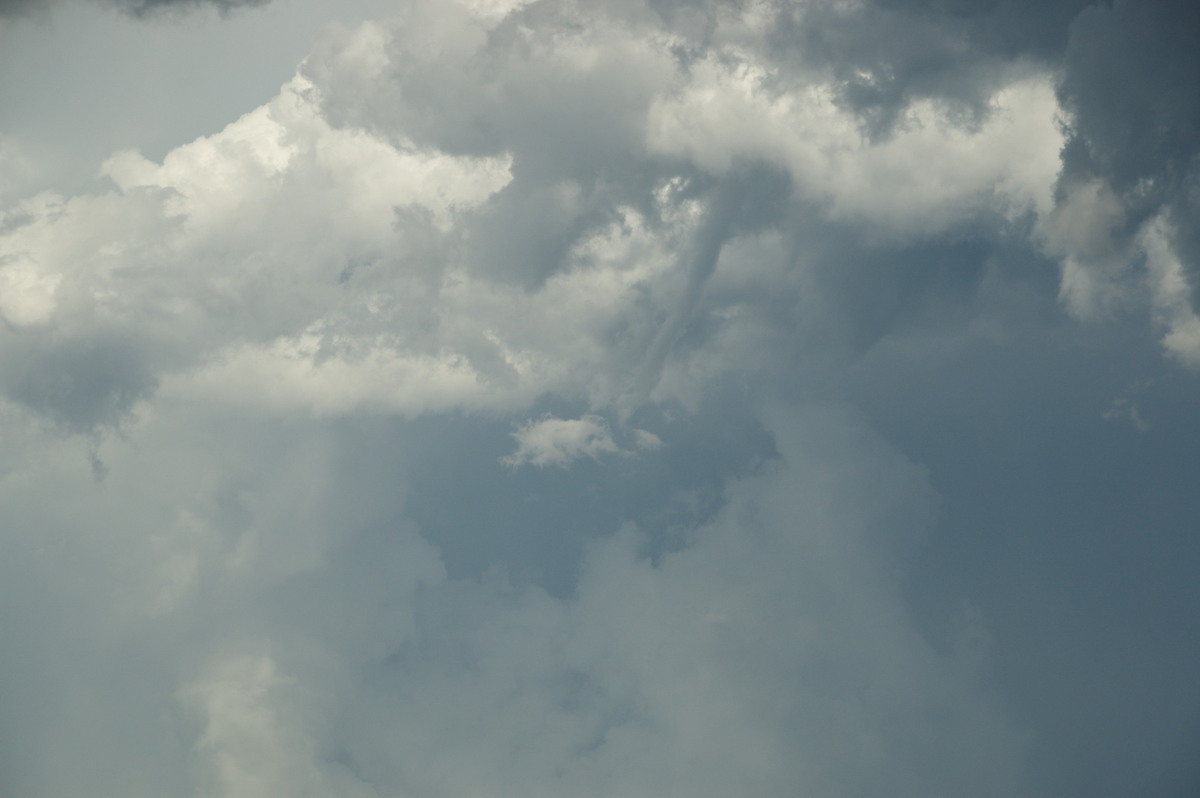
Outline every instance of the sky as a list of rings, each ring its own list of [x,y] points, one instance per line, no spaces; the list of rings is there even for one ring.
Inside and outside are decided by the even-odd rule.
[[[0,0],[0,798],[729,798],[1110,798],[1200,796],[1200,415],[1200,9],[1186,0],[277,0]]]

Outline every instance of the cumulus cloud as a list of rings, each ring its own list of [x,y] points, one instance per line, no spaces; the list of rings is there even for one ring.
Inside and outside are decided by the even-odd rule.
[[[527,464],[538,466],[555,465],[564,466],[581,457],[597,458],[601,455],[619,452],[607,424],[603,418],[593,415],[586,415],[576,420],[566,420],[549,417],[522,425],[513,436],[517,442],[517,450],[502,461],[511,466]]]
[[[659,385],[666,358],[697,318],[704,285],[720,266],[726,245],[763,222],[750,199],[762,189],[755,172],[731,171],[733,162],[764,158],[783,174],[782,194],[757,200],[771,213],[810,201],[826,207],[831,218],[870,223],[880,236],[928,236],[983,214],[1045,213],[1055,172],[1054,107],[1044,81],[1023,79],[1000,90],[982,126],[970,131],[928,105],[914,105],[909,126],[884,142],[865,140],[822,83],[771,100],[769,52],[741,53],[730,43],[683,71],[670,50],[684,40],[668,30],[637,31],[607,16],[533,6],[500,19],[420,7],[412,24],[369,24],[339,36],[269,103],[217,133],[171,151],[159,165],[126,151],[103,166],[116,191],[68,199],[43,194],[16,207],[22,226],[5,234],[6,319],[17,328],[39,324],[52,332],[34,337],[56,351],[107,337],[155,341],[136,352],[124,345],[110,355],[139,380],[93,396],[103,406],[89,409],[35,390],[37,406],[77,429],[116,420],[155,387],[327,411],[366,406],[412,413],[448,406],[511,408],[551,389],[631,408]],[[605,117],[553,135],[562,152],[529,146],[538,126],[592,113],[589,104],[571,100],[563,111],[554,91],[590,95],[592,86],[615,80],[630,87]],[[422,108],[433,74],[476,74],[462,97]],[[598,179],[600,164],[643,164],[638,177]],[[458,137],[484,121],[494,128],[484,149]],[[562,14],[587,26],[567,40],[556,35]],[[647,355],[630,379],[620,373],[639,349]],[[561,84],[532,94],[526,77]],[[10,380],[10,396],[27,395],[24,376]],[[549,14],[548,21],[523,33],[517,24]],[[681,156],[720,180],[679,166]],[[543,40],[533,51],[519,42],[529,35]],[[945,172],[925,169],[935,151]],[[18,351],[35,339],[10,338]],[[656,313],[671,321],[656,331]]]
[[[592,414],[586,414],[578,419],[560,419],[547,415],[537,421],[530,421],[521,425],[513,435],[517,442],[516,451],[502,459],[503,463],[513,467],[527,464],[537,466],[555,465],[564,467],[583,456],[595,460],[606,454],[633,455],[636,450],[653,451],[663,446],[662,441],[656,434],[640,429],[632,429],[630,436],[632,449],[622,449],[614,440],[608,422],[602,417]]]
[[[1041,76],[1003,86],[990,99],[983,122],[969,129],[931,99],[910,104],[897,122],[895,134],[874,142],[863,132],[858,116],[840,108],[832,86],[818,84],[774,98],[766,87],[780,77],[754,64],[727,65],[714,61],[694,65],[691,89],[653,108],[649,120],[651,148],[665,153],[685,155],[704,168],[726,173],[735,160],[770,159],[787,169],[798,192],[828,206],[831,217],[870,223],[882,232],[904,236],[936,234],[981,206],[1003,210],[1006,203],[1014,214],[1049,210],[1062,140],[1055,119],[1057,108],[1050,84]]]
[[[1183,6],[1024,2],[477,2],[411,2],[393,19],[328,29],[278,93],[221,129],[161,153],[113,152],[87,189],[5,197],[0,229],[0,563],[6,641],[1,662],[0,793],[15,795],[276,797],[332,795],[730,796],[1144,794],[1184,778],[1160,730],[1123,777],[1101,772],[1110,757],[1072,751],[1058,733],[1085,711],[1125,719],[1114,695],[1143,697],[1160,729],[1180,729],[1192,672],[1147,673],[1136,690],[1094,662],[1113,620],[1136,651],[1192,660],[1135,622],[1164,613],[1107,555],[1183,587],[1194,471],[1178,442],[1195,440],[1174,368],[1200,365],[1190,225],[1194,158],[1187,120],[1193,57],[1171,49],[1106,98],[1099,54],[1126,22],[1140,35],[1118,46],[1113,64],[1132,64],[1163,39],[1183,43]],[[1097,582],[1130,587],[1093,636],[1079,607],[1111,600]],[[1109,747],[1129,736],[1124,723],[1097,720],[1086,741]],[[1052,663],[1085,661],[1101,691],[1058,675]],[[23,154],[0,139],[0,179],[23,169]]]

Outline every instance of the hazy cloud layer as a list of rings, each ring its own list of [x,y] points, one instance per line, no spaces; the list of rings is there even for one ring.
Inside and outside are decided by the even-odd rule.
[[[1195,556],[1200,328],[1195,309],[1196,48],[1187,4],[990,2],[484,2],[403,4],[393,18],[327,29],[279,92],[225,127],[154,157],[128,148],[110,154],[91,187],[14,196],[0,211],[0,751],[0,793],[16,796],[682,796],[1179,795],[1198,783]],[[0,137],[0,178],[29,166],[19,146]]]
[[[224,14],[239,8],[263,5],[271,0],[100,0],[132,16],[143,17],[165,12],[186,10],[202,6],[212,6]],[[61,0],[0,0],[0,17],[14,18],[39,15],[66,3]]]

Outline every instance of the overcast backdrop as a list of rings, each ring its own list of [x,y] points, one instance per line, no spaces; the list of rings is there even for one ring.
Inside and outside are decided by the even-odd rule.
[[[1200,792],[1200,9],[1192,0],[284,0],[245,3],[160,0],[0,0],[0,798],[1075,798],[1187,798]]]

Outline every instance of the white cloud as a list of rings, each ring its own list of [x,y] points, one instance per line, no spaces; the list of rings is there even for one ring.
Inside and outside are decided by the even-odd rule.
[[[1169,355],[1190,368],[1200,368],[1200,320],[1192,306],[1192,289],[1182,263],[1173,250],[1171,226],[1161,216],[1148,223],[1140,236],[1139,244],[1146,256],[1147,277],[1155,310],[1161,324],[1167,328],[1162,343]]]
[[[250,223],[270,220],[280,204],[292,213],[319,210],[319,218],[290,218],[288,233],[302,232],[297,223],[318,221],[339,233],[386,238],[393,223],[395,207],[418,206],[431,212],[441,226],[449,224],[452,209],[476,206],[510,180],[507,159],[457,158],[403,144],[396,146],[361,130],[332,128],[320,114],[321,94],[306,77],[298,76],[284,86],[276,100],[242,117],[217,135],[201,138],[168,154],[161,165],[152,164],[136,153],[121,153],[105,163],[104,172],[125,192],[144,187],[165,188],[174,194],[164,205],[167,215],[184,217],[190,233],[200,240],[211,234],[227,236]],[[286,202],[283,191],[303,191],[302,203]]]
[[[1049,253],[1061,259],[1062,267],[1060,297],[1070,312],[1082,318],[1098,318],[1110,313],[1126,299],[1127,287],[1122,281],[1128,276],[1130,256],[1117,240],[1116,231],[1125,222],[1125,211],[1112,189],[1101,181],[1090,181],[1082,184],[1066,186],[1066,199],[1057,206],[1043,228],[1045,246]]]
[[[18,260],[4,264],[0,271],[0,313],[7,322],[17,327],[24,327],[38,324],[50,318],[55,306],[55,294],[62,275],[40,273],[39,269],[29,261]]]
[[[635,444],[637,449],[651,451],[660,448],[663,444],[662,440],[656,435],[646,430],[636,429],[634,432]]]
[[[582,457],[596,459],[605,454],[614,454],[621,451],[614,442],[607,423],[603,418],[593,415],[585,415],[577,420],[555,418],[547,416],[538,421],[525,423],[513,435],[518,444],[516,452],[502,459],[504,463],[511,466],[518,466],[528,464],[540,467],[550,465],[564,466]]]
[[[836,103],[832,86],[815,77],[781,92],[769,79],[781,68],[752,43],[762,21],[722,22],[726,43],[684,71],[673,61],[679,35],[576,9],[533,6],[511,15],[472,17],[431,5],[414,8],[406,24],[371,23],[333,34],[274,99],[215,134],[176,148],[156,164],[133,152],[118,153],[103,166],[118,191],[66,200],[36,199],[20,206],[31,221],[0,236],[0,251],[10,260],[3,311],[13,325],[49,324],[61,351],[107,337],[140,340],[138,351],[121,353],[138,385],[114,385],[103,409],[62,405],[55,411],[77,428],[109,421],[157,389],[176,397],[338,414],[364,409],[413,415],[455,408],[512,412],[548,391],[586,398],[592,406],[629,412],[648,396],[693,404],[704,388],[689,379],[661,380],[706,279],[705,270],[686,262],[724,241],[708,239],[714,197],[688,195],[688,180],[653,158],[684,156],[720,173],[751,152],[788,168],[799,193],[826,203],[832,216],[870,220],[875,231],[934,233],[975,207],[1044,209],[1061,139],[1053,125],[1054,101],[1044,79],[1019,76],[995,93],[990,113],[973,129],[922,100],[892,138],[870,143],[858,132],[855,117]],[[528,145],[544,124],[567,124],[590,106],[574,99],[617,80],[628,87],[601,121],[608,131],[582,129],[578,157]],[[653,185],[608,186],[570,173],[594,154],[650,165]],[[458,70],[481,78],[436,101],[422,82]],[[463,131],[495,124],[488,155],[461,155]],[[722,334],[743,338],[754,317],[716,308]],[[743,353],[728,352],[692,374],[704,380],[741,366]],[[511,20],[528,11],[540,24],[515,29]],[[575,148],[573,127],[553,134],[555,141]],[[546,82],[547,96],[525,94],[527,81]],[[16,354],[30,343],[11,337],[1,344]],[[12,395],[43,397],[44,391],[12,386]],[[527,268],[548,269],[530,289]],[[484,121],[475,99],[496,112]],[[559,35],[565,22],[580,26],[569,36]],[[489,45],[485,30],[507,31]]]
[[[270,412],[307,411],[319,415],[343,415],[363,410],[416,416],[430,408],[443,409],[484,402],[485,382],[464,357],[450,354],[441,357],[407,355],[386,343],[354,342],[361,351],[341,353],[326,359],[321,357],[322,337],[308,332],[294,338],[284,338],[262,347],[244,347],[223,353],[217,362],[185,377],[167,381],[163,390],[165,397],[218,402],[235,406],[250,403]]]
[[[785,80],[771,65],[720,52],[695,65],[674,93],[657,101],[648,115],[648,144],[653,151],[687,156],[709,170],[723,174],[737,161],[765,159],[787,168],[800,195],[826,205],[832,217],[870,223],[883,234],[900,237],[935,234],[975,212],[990,208],[1012,216],[1030,210],[1042,215],[1050,211],[1063,140],[1052,82],[1047,75],[1015,75],[992,95],[983,121],[973,125],[933,99],[912,102],[895,132],[879,141],[869,138],[859,118],[839,102],[836,85],[815,76],[798,88],[782,91],[773,87]]]
[[[1043,243],[1049,252],[1061,258],[1061,278],[1060,299],[1071,313],[1083,319],[1103,319],[1122,309],[1147,301],[1158,324],[1166,328],[1162,343],[1168,355],[1187,367],[1200,367],[1200,319],[1192,307],[1192,292],[1187,272],[1175,251],[1174,230],[1162,212],[1143,222],[1132,240],[1118,232],[1126,223],[1127,212],[1121,199],[1101,180],[1072,186],[1043,230]]]
[[[598,461],[602,455],[615,454],[630,456],[639,451],[653,451],[663,447],[663,441],[656,435],[646,430],[634,429],[629,431],[631,449],[622,448],[615,442],[608,422],[602,417],[588,413],[577,419],[559,419],[548,414],[536,421],[529,421],[521,425],[512,436],[517,442],[517,450],[500,461],[513,468],[524,465],[544,466],[553,465],[564,467],[585,456]]]

